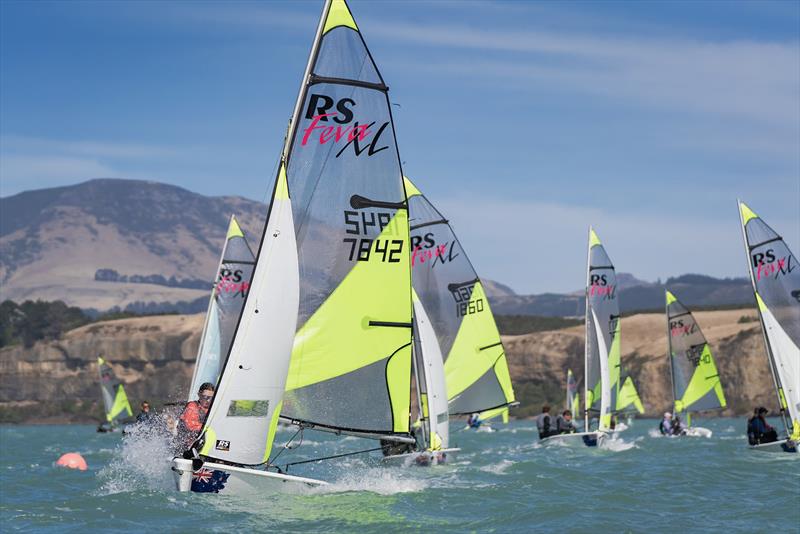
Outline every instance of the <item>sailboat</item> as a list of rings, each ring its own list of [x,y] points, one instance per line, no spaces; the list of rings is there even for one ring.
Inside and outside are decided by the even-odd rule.
[[[800,441],[800,272],[796,259],[782,238],[744,203],[738,200],[740,219],[748,262],[748,269],[756,300],[769,363],[780,407],[781,418],[785,427],[786,437],[775,442],[750,446],[756,450],[775,452],[798,452]]]
[[[571,369],[568,369],[567,373],[565,410],[570,410],[574,417],[576,415],[580,412],[580,394],[578,391],[578,383]]]
[[[666,290],[667,347],[667,355],[670,365],[674,403],[674,415],[684,417],[687,426],[682,435],[698,437],[711,437],[712,433],[708,428],[692,426],[692,412],[724,409],[727,404],[716,365],[708,343],[693,315],[671,292]]]
[[[110,365],[102,357],[98,357],[97,361],[99,372],[99,381],[106,419],[107,420],[97,427],[97,432],[114,432],[118,430],[120,424],[126,419],[132,417],[133,413],[123,385],[117,378]]]
[[[178,490],[223,493],[281,491],[324,485],[324,481],[287,474],[288,464],[280,468],[271,453],[279,419],[303,430],[318,430],[379,440],[416,443],[410,432],[412,304],[408,209],[387,89],[345,0],[328,0],[324,7],[287,134],[249,289],[202,433],[184,457],[172,460]]]
[[[192,380],[188,394],[188,400],[196,400],[199,387],[204,383],[217,384],[222,364],[222,359],[229,351],[233,334],[239,319],[249,287],[255,259],[243,232],[234,215],[231,215],[225,241],[217,268],[215,280],[210,297]]]
[[[469,416],[475,414],[483,422],[499,416],[507,423],[509,408],[517,404],[514,393],[504,349],[483,285],[448,221],[406,176],[405,181],[410,215],[412,283],[422,309],[429,320],[444,363],[449,416]]]
[[[584,432],[557,435],[541,439],[540,443],[563,441],[573,443],[580,437],[584,445],[591,447],[602,445],[611,431],[612,410],[615,405],[619,386],[620,366],[620,318],[616,278],[614,267],[595,231],[590,227],[587,260],[586,299],[585,321],[586,325],[584,390]],[[590,430],[590,415],[597,415],[598,425],[595,431]]]

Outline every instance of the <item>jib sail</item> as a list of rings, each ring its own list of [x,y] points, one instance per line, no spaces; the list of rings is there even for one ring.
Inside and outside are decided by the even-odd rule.
[[[102,357],[98,357],[98,363],[100,384],[104,405],[106,420],[114,426],[127,418],[132,416],[132,411],[123,385],[117,378],[111,367]]]
[[[586,289],[585,400],[586,411],[586,428],[588,429],[589,412],[599,413],[599,428],[602,430],[610,428],[611,412],[616,404],[620,374],[620,314],[617,296],[618,291],[614,267],[595,231],[590,227]]]
[[[566,402],[565,409],[570,410],[575,418],[579,414],[580,406],[580,395],[578,391],[578,383],[572,371],[568,369],[567,375],[566,396]]]
[[[642,414],[645,412],[644,407],[635,386],[631,376],[627,376],[620,387],[619,394],[617,400],[616,412],[631,412],[634,410],[626,410],[632,406],[638,413]]]
[[[296,423],[377,435],[409,433],[412,341],[412,310],[408,212],[387,87],[344,0],[335,0],[326,4],[322,29],[313,50],[287,145],[286,174],[294,208],[300,276],[299,310],[282,416]]]
[[[794,256],[783,239],[744,203],[739,201],[740,217],[748,260],[748,267],[757,302],[768,355],[783,416],[788,432],[794,440],[800,439],[800,269]]]
[[[406,178],[411,228],[411,266],[413,286],[433,326],[444,361],[450,415],[480,413],[483,418],[503,415],[507,419],[507,409],[515,400],[504,349],[489,303],[479,278],[448,222],[411,181]]]
[[[675,413],[703,411],[724,408],[727,404],[716,365],[707,341],[691,312],[670,292],[666,290],[666,304],[668,355],[671,367]]]
[[[436,335],[430,320],[418,296],[414,293],[413,297],[414,315],[414,365],[419,391],[419,400],[421,420],[423,427],[425,448],[436,450],[449,447],[449,425],[448,402],[445,375],[442,356]]]
[[[238,322],[250,284],[255,258],[237,221],[233,215],[230,219],[225,244],[223,248],[212,293],[210,298],[192,381],[189,392],[189,400],[196,399],[199,386],[205,382],[216,384],[222,367],[222,360],[228,353],[235,328]]]

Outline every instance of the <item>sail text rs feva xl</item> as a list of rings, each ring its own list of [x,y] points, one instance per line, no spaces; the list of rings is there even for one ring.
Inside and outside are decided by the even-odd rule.
[[[279,418],[297,426],[380,439],[414,442],[409,432],[412,325],[412,306],[408,219],[406,197],[386,86],[344,0],[330,0],[325,4],[290,124],[253,273],[252,281],[202,434],[188,453],[172,462],[180,491],[242,492],[286,490],[303,485],[318,485],[324,482],[275,472],[269,459]]]

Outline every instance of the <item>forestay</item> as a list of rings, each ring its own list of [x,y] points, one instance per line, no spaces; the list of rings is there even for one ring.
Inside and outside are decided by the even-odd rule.
[[[294,208],[300,278],[299,309],[282,415],[293,422],[369,434],[408,434],[409,428],[411,373],[412,314],[408,214],[401,169],[386,86],[344,0],[329,2],[320,34],[314,47],[296,113],[294,131],[288,140],[287,175]]]
[[[749,268],[774,379],[787,429],[794,439],[800,439],[800,271],[796,259],[782,238],[746,205],[740,201],[739,207]]]
[[[482,419],[502,415],[507,418],[507,409],[515,400],[503,345],[482,283],[447,220],[406,177],[411,229],[411,265],[413,286],[432,324],[443,356],[450,415],[480,413]]]
[[[618,289],[614,267],[595,231],[590,227],[586,288],[585,403],[588,412],[600,413],[600,428],[604,429],[610,426],[611,411],[616,404],[620,374],[620,315],[617,294]]]
[[[235,328],[242,310],[246,295],[249,289],[255,258],[237,221],[233,215],[230,219],[228,229],[208,307],[192,381],[189,391],[189,400],[196,399],[200,385],[207,382],[216,384],[222,367],[222,358],[228,354]]]
[[[707,341],[691,312],[670,292],[666,290],[666,304],[668,355],[671,367],[675,412],[700,411],[724,408],[727,404],[716,365]]]
[[[100,384],[104,405],[106,420],[114,426],[128,417],[132,417],[132,411],[123,385],[117,378],[111,367],[102,357],[98,357],[98,364]]]

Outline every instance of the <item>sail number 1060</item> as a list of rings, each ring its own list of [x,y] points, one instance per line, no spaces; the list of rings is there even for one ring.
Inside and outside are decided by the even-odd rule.
[[[397,234],[393,232],[384,232],[385,228],[393,224],[393,219],[390,213],[381,212],[377,213],[369,212],[343,211],[347,234],[355,235],[360,237],[348,237],[343,239],[343,243],[349,245],[349,253],[348,260],[353,261],[369,261],[371,257],[378,258],[383,262],[397,263],[401,261],[404,239],[376,239],[366,236],[370,227],[374,227],[384,234]]]

